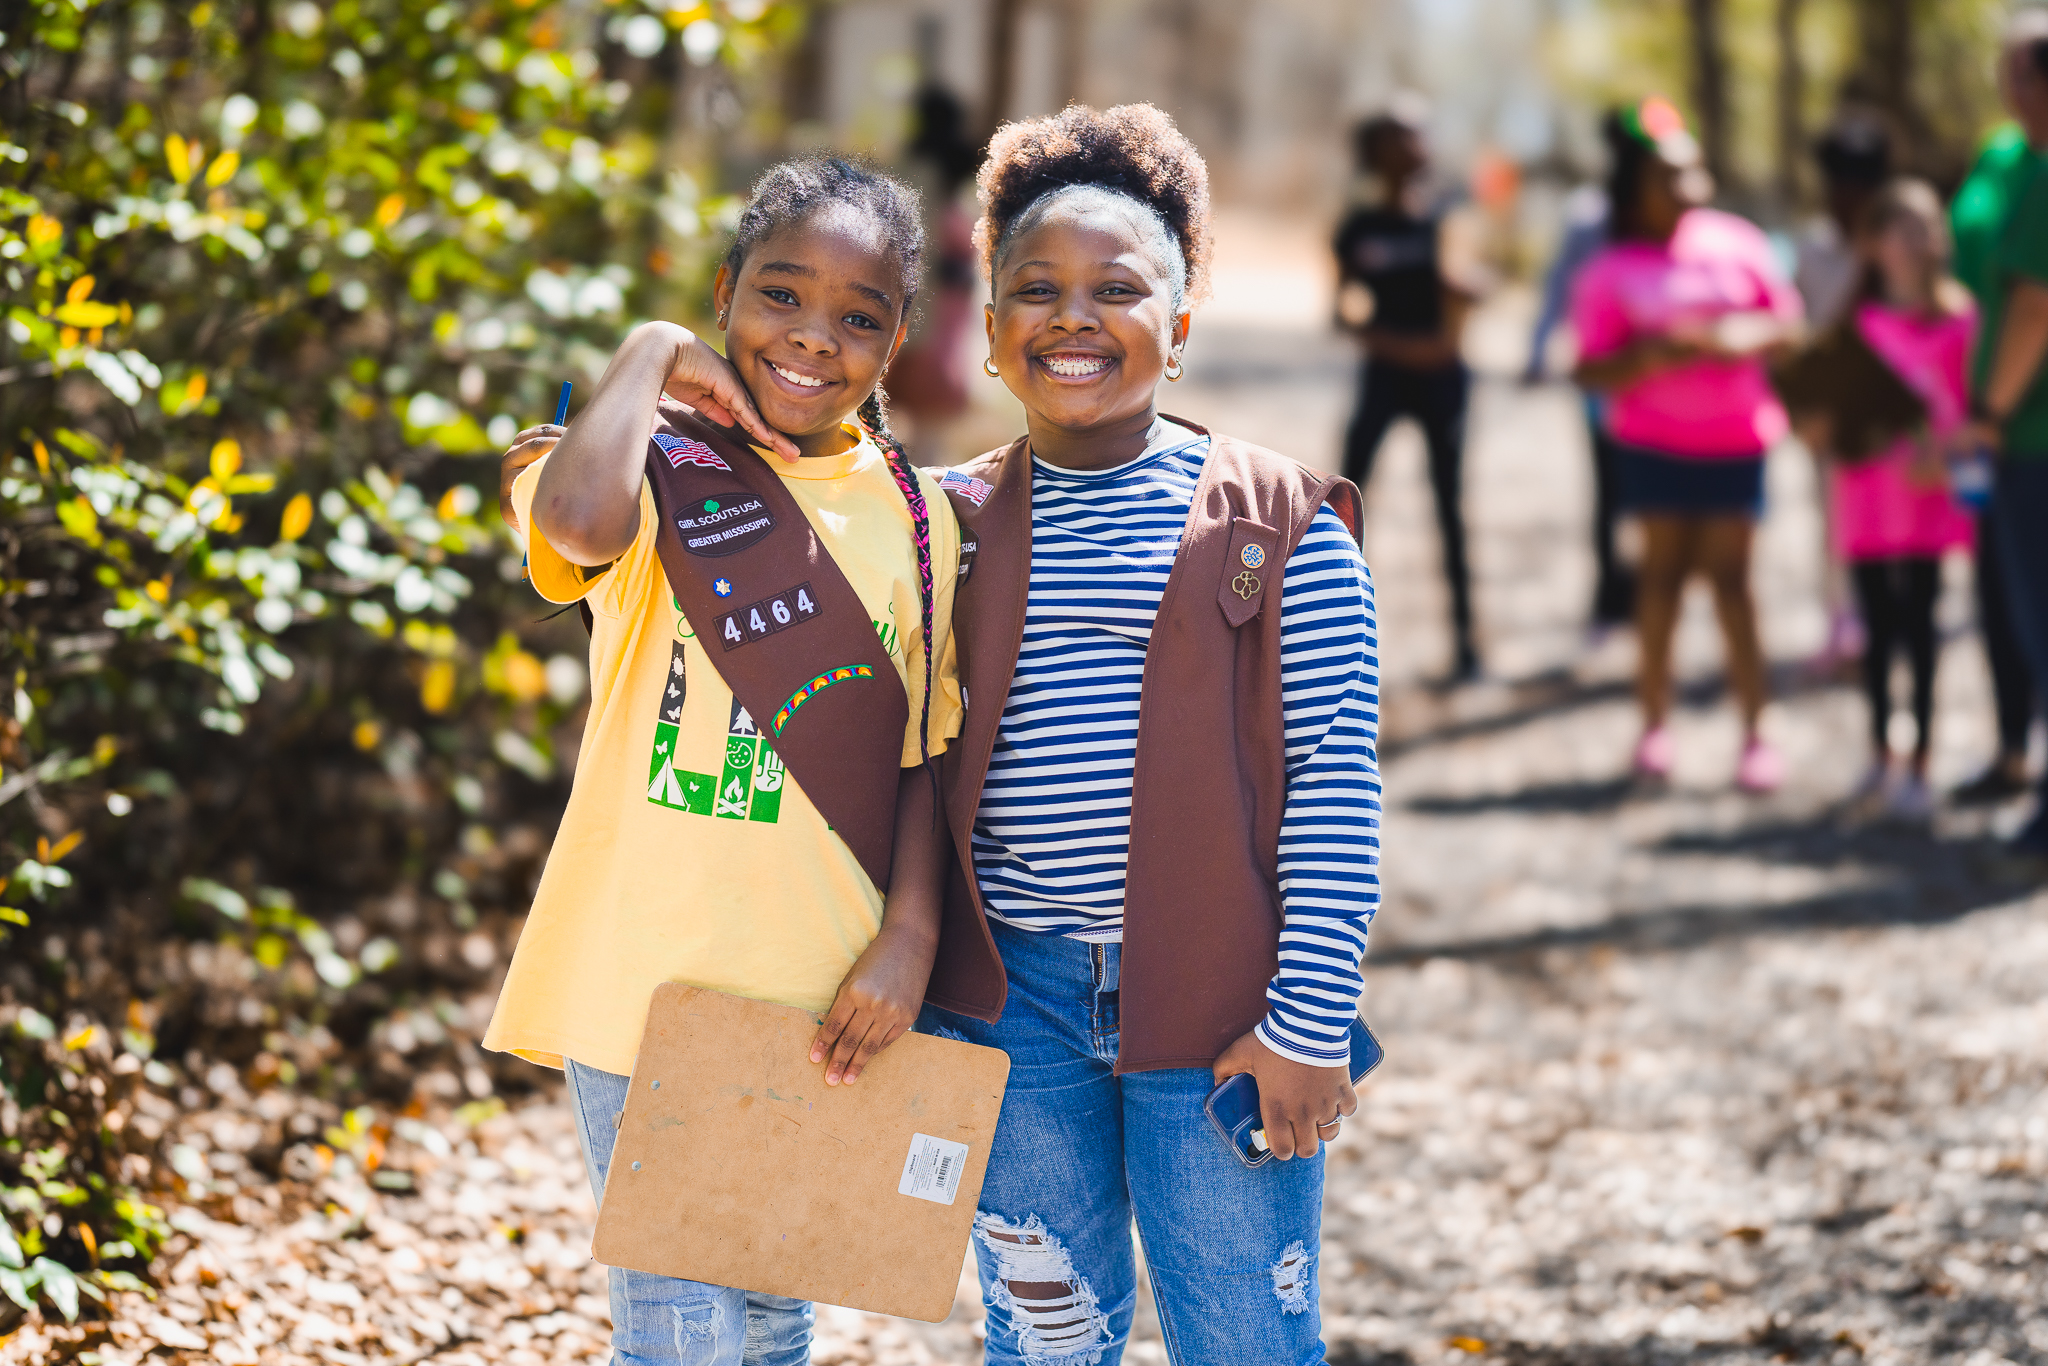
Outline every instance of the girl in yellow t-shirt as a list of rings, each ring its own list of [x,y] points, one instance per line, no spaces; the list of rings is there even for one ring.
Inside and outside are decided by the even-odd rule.
[[[527,532],[532,583],[550,601],[585,603],[591,616],[592,700],[570,799],[484,1043],[565,1070],[591,1182],[600,1197],[653,987],[674,980],[823,1013],[810,1053],[830,1084],[846,1083],[916,1020],[933,960],[939,918],[942,835],[926,764],[958,732],[961,708],[950,629],[960,532],[936,479],[912,468],[888,432],[877,383],[904,336],[924,242],[915,192],[844,160],[805,159],[774,166],[759,180],[713,290],[726,356],[675,324],[647,323],[630,333],[572,428],[532,428],[508,451],[509,516]],[[866,610],[910,697],[886,898],[779,760],[762,725],[734,697],[663,574],[644,459],[663,395],[753,440]],[[781,1366],[808,1361],[812,1307],[806,1302],[615,1268],[609,1272],[616,1360]]]

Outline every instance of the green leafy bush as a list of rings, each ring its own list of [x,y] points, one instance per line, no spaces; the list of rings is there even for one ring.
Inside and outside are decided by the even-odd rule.
[[[154,1138],[118,1118],[135,1087],[173,1091],[216,1057],[261,1080],[361,1092],[393,1087],[308,1037],[364,1043],[382,1012],[479,976],[489,964],[418,949],[501,929],[524,897],[565,789],[556,751],[585,691],[579,631],[539,616],[495,507],[496,450],[519,427],[551,415],[561,379],[591,379],[628,323],[699,298],[727,201],[699,194],[724,135],[701,115],[795,34],[801,11],[756,0],[655,9],[632,4],[353,0],[171,5],[142,0],[45,0],[0,11],[0,880],[0,1211],[0,1291],[20,1305],[40,1294],[67,1316],[110,1275],[146,1269],[156,1217],[130,1192],[157,1179]],[[180,955],[205,944],[210,984]]]

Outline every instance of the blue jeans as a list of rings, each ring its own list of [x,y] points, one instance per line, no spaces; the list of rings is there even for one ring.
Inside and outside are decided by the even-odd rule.
[[[613,1267],[608,1272],[614,1366],[660,1363],[664,1366],[808,1366],[814,1310],[810,1302]],[[579,1140],[593,1192],[601,1203],[616,1135],[615,1119],[624,1109],[631,1079],[570,1061],[564,1063]]]
[[[2000,462],[1990,511],[2004,571],[2004,585],[2014,631],[2031,672],[2041,709],[2048,715],[2048,537],[2043,534],[2048,525],[2048,453],[2007,453]],[[2048,772],[2042,776],[2041,805],[2034,822],[2036,833],[2048,832]]]
[[[1178,1366],[1321,1366],[1317,1280],[1324,1157],[1243,1167],[1208,1121],[1201,1107],[1214,1082],[1208,1069],[1172,1069],[1113,1075],[1119,1028],[1118,980],[1121,946],[1027,933],[990,921],[1010,982],[1005,1010],[995,1025],[927,1006],[918,1029],[1002,1049],[1013,1063],[976,1217],[974,1245],[987,1312],[988,1366],[1114,1366],[1122,1357],[1137,1297],[1132,1221],[1135,1217],[1170,1359]]]

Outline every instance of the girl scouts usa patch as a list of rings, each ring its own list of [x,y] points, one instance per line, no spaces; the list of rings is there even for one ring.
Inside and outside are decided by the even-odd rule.
[[[760,498],[742,489],[711,494],[686,504],[677,514],[675,521],[686,551],[694,555],[715,557],[729,555],[758,542],[772,531],[774,523]]]
[[[729,472],[730,466],[708,446],[692,439],[675,437],[664,433],[655,433],[652,438],[675,468],[688,464]]]

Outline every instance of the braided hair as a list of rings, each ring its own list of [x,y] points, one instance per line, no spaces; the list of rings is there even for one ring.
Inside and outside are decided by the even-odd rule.
[[[723,264],[737,277],[749,252],[766,238],[831,207],[844,206],[863,214],[881,229],[898,270],[903,302],[898,324],[910,318],[922,269],[926,241],[919,192],[904,183],[844,157],[809,156],[777,163],[760,176],[741,215]],[[884,451],[887,463],[911,513],[919,580],[925,680],[919,730],[920,757],[929,764],[928,736],[933,668],[931,640],[934,622],[934,592],[929,508],[905,449],[889,429],[886,397],[879,383],[857,410],[858,422]]]
[[[860,424],[883,450],[888,467],[911,513],[915,553],[919,575],[921,640],[924,657],[924,685],[918,731],[921,761],[928,765],[930,758],[928,739],[933,673],[934,582],[929,507],[905,447],[889,429],[884,391],[878,385],[856,413]]]
[[[913,187],[845,157],[802,156],[775,164],[759,177],[741,214],[723,264],[737,277],[748,254],[764,239],[829,207],[844,206],[863,214],[880,228],[894,258],[903,294],[902,317],[909,318],[922,269],[925,239],[920,195]]]

